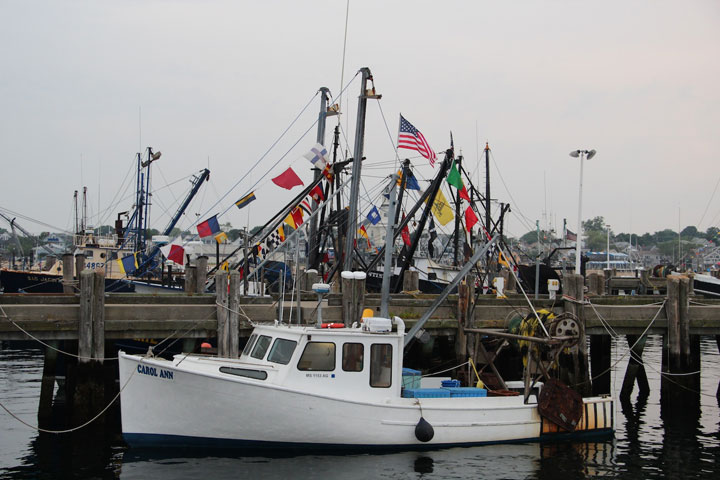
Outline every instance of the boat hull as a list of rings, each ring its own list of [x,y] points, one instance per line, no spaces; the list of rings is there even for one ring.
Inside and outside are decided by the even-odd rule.
[[[62,275],[51,274],[40,272],[3,269],[0,272],[0,283],[5,293],[63,293]],[[105,278],[105,292],[129,293],[133,293],[135,290],[132,284],[123,279]]]
[[[216,374],[223,361],[207,360],[211,367],[199,372],[185,367],[179,356],[172,362],[120,353],[121,410],[124,439],[132,446],[154,446],[158,447],[188,445],[212,447],[271,448],[285,447],[308,448],[415,448],[531,441],[541,440],[543,424],[535,404],[524,404],[522,397],[444,398],[413,399],[388,396],[384,401],[362,402],[349,398],[336,398],[304,392],[241,377]],[[415,428],[421,416],[433,426],[434,434],[429,442],[420,442],[415,435]]]

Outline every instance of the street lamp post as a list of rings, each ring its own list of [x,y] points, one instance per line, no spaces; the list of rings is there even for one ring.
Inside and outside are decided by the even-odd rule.
[[[584,159],[590,160],[596,154],[596,150],[582,150],[578,149],[570,152],[570,156],[576,158],[580,158],[580,171],[579,190],[578,213],[578,230],[576,242],[576,255],[575,274],[581,274],[581,261],[582,239],[583,230],[582,227],[582,191],[583,169]]]
[[[609,250],[610,246],[610,225],[606,225],[607,231],[607,269],[610,270],[610,254]]]

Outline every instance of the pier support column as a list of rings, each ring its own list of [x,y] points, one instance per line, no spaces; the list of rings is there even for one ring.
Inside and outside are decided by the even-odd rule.
[[[403,292],[417,292],[419,289],[419,272],[414,270],[405,270],[403,278]]]
[[[611,337],[608,335],[590,335],[590,353],[592,380],[592,389],[593,395],[607,394],[611,393]]]
[[[196,278],[195,293],[204,293],[207,277],[207,271],[208,257],[203,255],[197,258],[196,265]]]
[[[184,286],[184,291],[189,294],[194,294],[197,290],[197,270],[196,266],[190,265],[186,265],[185,269]]]
[[[692,344],[694,340],[699,353],[699,339],[692,339],[689,333],[689,287],[690,279],[685,276],[669,276],[667,280],[667,298],[665,306],[668,328],[665,343],[667,347],[663,357],[661,388],[661,402],[680,407],[685,404],[699,404],[699,396],[700,378],[699,373],[692,375],[673,375],[677,374],[687,374],[692,372],[699,371],[699,361],[693,361]]]
[[[366,273],[358,271],[344,271],[341,273],[342,285],[342,295],[343,321],[348,328],[355,322],[361,322],[365,296]]]
[[[228,337],[228,310],[229,306],[228,291],[228,283],[229,279],[226,271],[218,271],[215,275],[215,281],[217,320],[217,353],[218,357],[227,357],[229,352]]]
[[[62,281],[63,289],[63,293],[70,294],[75,292],[74,283],[74,274],[73,276],[74,268],[73,261],[74,261],[72,253],[67,253],[62,255],[63,275]]]
[[[78,361],[74,374],[74,391],[72,397],[72,425],[79,425],[88,421],[96,416],[106,406],[105,399],[105,391],[104,372],[102,361],[104,354],[104,273],[100,271],[84,270],[80,273],[80,315],[78,325]],[[91,428],[99,431],[104,428],[105,416],[103,415],[94,421]]]
[[[75,278],[78,282],[79,285],[81,271],[82,272],[85,268],[85,255],[83,254],[78,254],[74,256],[75,268]]]
[[[58,341],[48,341],[47,344],[53,348],[45,347],[45,355],[41,385],[40,397],[38,409],[38,424],[40,428],[50,428],[52,421],[52,408],[54,388],[56,376],[57,356],[57,350],[53,349],[58,347]]]
[[[647,336],[640,337],[636,335],[627,335],[626,339],[631,352],[620,395],[621,399],[629,398],[632,392],[635,382],[637,382],[640,395],[645,396],[649,395],[650,391],[649,383],[642,359],[642,356],[646,342]]]

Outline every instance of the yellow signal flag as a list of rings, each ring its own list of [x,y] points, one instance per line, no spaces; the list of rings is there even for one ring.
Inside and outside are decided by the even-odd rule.
[[[431,209],[433,215],[435,220],[444,226],[454,219],[453,211],[448,202],[446,198],[442,192],[442,190],[438,190],[436,197]]]
[[[500,252],[498,258],[498,263],[508,268],[510,268],[510,266],[508,262],[502,252]]]
[[[295,221],[290,213],[286,218],[285,217],[284,223],[286,223],[294,229],[297,229],[295,222]]]
[[[227,234],[226,233],[221,231],[221,232],[215,235],[214,237],[217,243],[220,243],[227,242],[228,238]]]

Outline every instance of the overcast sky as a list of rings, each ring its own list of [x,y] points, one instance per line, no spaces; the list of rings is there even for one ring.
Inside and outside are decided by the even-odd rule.
[[[234,207],[219,218],[236,226],[260,224],[294,196],[261,178],[269,167],[279,161],[271,177],[291,165],[305,181],[311,178],[308,161],[298,158],[314,144],[318,87],[327,86],[335,96],[361,66],[371,68],[381,100],[368,102],[364,187],[368,192],[391,171],[399,112],[420,129],[437,152],[448,148],[450,130],[469,170],[484,183],[483,145],[488,141],[492,152],[492,198],[511,205],[508,232],[517,237],[534,228],[536,219],[561,231],[563,217],[572,231],[577,229],[579,161],[567,155],[572,149],[597,149],[597,155],[584,166],[583,219],[603,216],[615,232],[641,233],[682,226],[720,226],[720,101],[720,4],[716,1],[562,1],[526,2],[350,1],[344,76],[342,72],[346,1],[66,1],[0,0],[0,136],[2,176],[0,207],[58,228],[72,229],[72,191],[88,187],[90,223],[112,224],[117,212],[131,208],[126,175],[133,170],[135,153],[150,146],[164,154],[153,166],[153,227],[162,228],[189,187],[186,177],[208,166],[212,177],[181,224],[185,229],[212,213],[222,213],[259,180],[253,207],[238,212]],[[352,151],[359,81],[356,77],[343,97],[342,127]],[[313,102],[255,170],[240,181],[308,104]],[[411,158],[420,179],[434,173],[423,158]],[[21,219],[24,228],[37,232],[50,228]],[[337,120],[328,120],[327,144]]]

